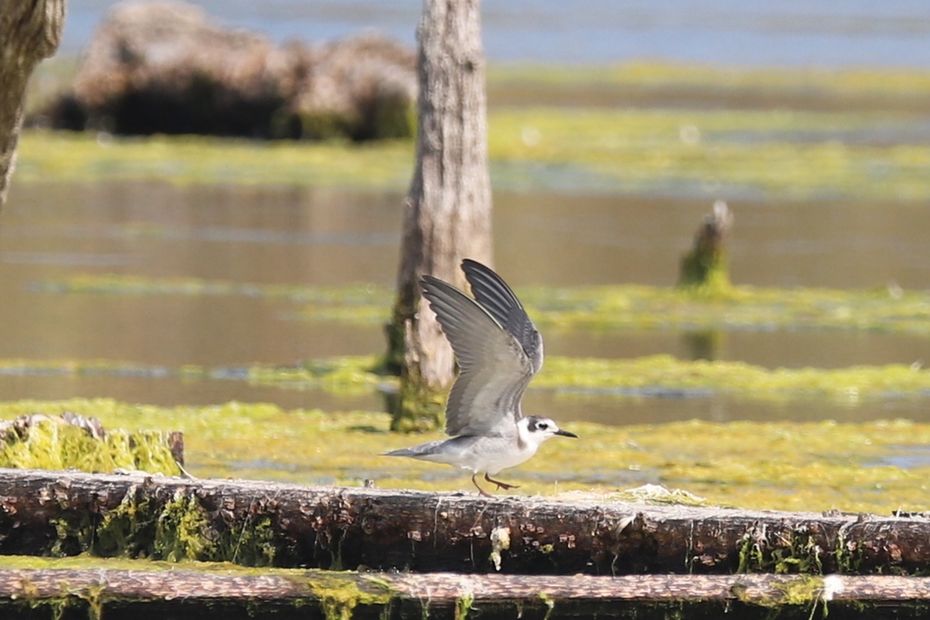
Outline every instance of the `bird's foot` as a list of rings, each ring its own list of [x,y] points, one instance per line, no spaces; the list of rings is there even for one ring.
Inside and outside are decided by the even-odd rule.
[[[489,493],[479,486],[476,480],[476,473],[472,477],[472,481],[474,485],[482,496],[491,498],[495,497]]]
[[[496,485],[499,490],[509,490],[519,488],[519,485],[512,484],[493,479],[486,473],[484,477],[487,481],[492,483]]]

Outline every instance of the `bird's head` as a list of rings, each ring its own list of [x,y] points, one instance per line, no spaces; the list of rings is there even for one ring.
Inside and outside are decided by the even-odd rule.
[[[562,436],[566,437],[577,438],[576,434],[560,429],[553,419],[537,416],[528,416],[519,420],[517,424],[521,437],[537,446],[553,436]]]

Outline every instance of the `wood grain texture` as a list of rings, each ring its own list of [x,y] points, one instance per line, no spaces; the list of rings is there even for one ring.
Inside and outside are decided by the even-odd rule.
[[[930,600],[930,578],[871,576],[814,578],[780,575],[701,576],[676,575],[649,575],[616,577],[429,574],[424,575],[314,571],[279,571],[273,574],[246,574],[213,568],[160,570],[104,569],[0,569],[0,610],[16,601],[28,601],[35,609],[54,601],[69,601],[74,608],[97,606],[96,612],[106,617],[146,617],[154,610],[179,618],[178,612],[220,617],[240,608],[260,616],[274,612],[274,617],[403,617],[449,617],[464,611],[479,612],[480,617],[570,617],[651,618],[686,613],[688,617],[707,617],[728,612],[728,617],[821,617],[826,606],[831,617],[854,617],[854,613],[869,613],[869,617],[920,617],[921,610]]]

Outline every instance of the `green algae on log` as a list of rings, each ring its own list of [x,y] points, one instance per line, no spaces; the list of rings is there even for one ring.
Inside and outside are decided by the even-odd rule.
[[[344,487],[308,487],[252,481],[194,480],[134,475],[122,476],[0,469],[0,525],[7,534],[0,542],[0,554],[61,555],[98,554],[101,525],[113,511],[121,512],[125,545],[106,551],[118,556],[231,561],[247,564],[351,569],[359,567],[432,571],[575,574],[700,573],[769,572],[919,574],[930,564],[930,519],[832,514],[765,512],[695,506],[653,505],[615,501],[608,495],[583,495],[557,499],[465,496]],[[173,511],[189,515],[188,526],[166,532],[161,522]],[[243,540],[261,540],[266,554],[240,555],[236,550]],[[493,531],[509,530],[509,547],[502,549]],[[165,541],[173,550],[183,537],[184,553],[164,553]]]
[[[180,474],[179,462],[183,466],[183,436],[176,432],[166,433],[158,431],[128,431],[121,429],[104,429],[99,421],[65,411],[60,417],[53,417],[40,414],[24,415],[10,421],[0,421],[0,467],[56,469],[75,469],[88,472],[113,472],[119,470],[137,470],[168,475]]]
[[[153,617],[159,613],[170,616],[182,609],[199,617],[244,618],[273,614],[276,619],[306,618],[313,610],[329,620],[356,618],[459,617],[465,601],[485,618],[533,618],[586,617],[666,620],[671,617],[716,618],[725,615],[746,619],[778,617],[785,620],[830,617],[921,618],[930,597],[930,579],[898,576],[832,576],[824,578],[769,575],[718,576],[685,575],[589,576],[492,575],[327,572],[319,571],[266,571],[260,574],[210,567],[187,566],[168,571],[155,569],[143,561],[131,568],[88,566],[87,570],[54,568],[36,561],[37,568],[0,568],[0,612],[28,609],[87,610],[90,620]]]

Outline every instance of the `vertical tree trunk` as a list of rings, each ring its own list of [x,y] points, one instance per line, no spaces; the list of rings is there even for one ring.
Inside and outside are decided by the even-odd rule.
[[[0,0],[0,208],[4,204],[14,165],[19,132],[22,122],[26,84],[35,66],[44,58],[51,56],[58,47],[65,15],[65,0]]]
[[[422,274],[431,274],[464,287],[464,279],[458,264],[466,257],[489,263],[491,256],[491,197],[487,163],[485,71],[480,32],[480,0],[424,0],[424,10],[418,31],[418,134],[416,168],[406,203],[397,296],[392,323],[388,327],[389,365],[401,374],[401,393],[393,408],[395,430],[415,430],[434,427],[442,420],[441,392],[452,380],[454,369],[453,355],[432,314],[420,295],[418,280]]]

